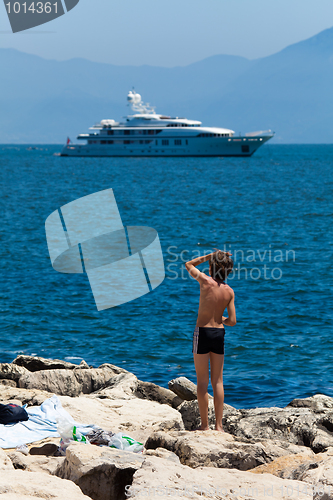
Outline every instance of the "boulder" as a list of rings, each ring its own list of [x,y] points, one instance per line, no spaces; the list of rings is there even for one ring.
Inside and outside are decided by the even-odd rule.
[[[7,455],[5,451],[1,448],[0,449],[0,471],[8,470],[12,470],[13,469],[13,465],[10,459]],[[5,472],[1,472],[0,475],[3,475],[4,473]]]
[[[29,373],[27,369],[23,367],[8,363],[0,363],[0,379],[18,381],[23,374]]]
[[[269,464],[261,466],[251,470],[251,472],[257,474],[270,473],[285,479],[299,480],[310,485],[305,485],[304,488],[313,489],[314,495],[314,499],[329,500],[333,499],[333,448],[329,448],[327,452],[309,455],[303,453],[291,456],[280,457]]]
[[[193,401],[185,401],[176,409],[181,413],[185,429],[188,430],[193,430],[197,429],[200,425],[200,414],[197,400]],[[224,427],[227,419],[233,416],[238,420],[242,414],[240,410],[237,410],[230,405],[224,404],[223,418],[222,423]],[[215,426],[215,415],[213,399],[209,400],[208,415],[209,427],[214,430]]]
[[[41,472],[49,474],[54,475],[57,470],[64,461],[65,457],[44,456],[26,455],[18,451],[8,452],[8,457],[13,465],[14,469],[25,470],[31,472]]]
[[[78,486],[72,482],[42,473],[22,471],[23,470],[6,470],[6,474],[0,474],[0,490],[1,500],[30,500],[38,498],[44,499],[61,500],[67,499],[74,500],[91,500],[89,496],[84,495]]]
[[[40,405],[48,398],[52,396],[52,394],[45,391],[41,391],[37,389],[29,390],[18,388],[9,387],[6,386],[1,388],[0,398],[0,402],[3,404],[12,403],[24,405],[24,404],[28,404],[29,406]]]
[[[73,418],[78,422],[86,424],[94,424],[106,430],[109,430],[115,433],[119,432],[123,432],[143,443],[154,430],[184,429],[183,423],[179,412],[168,405],[157,403],[153,401],[144,400],[136,398],[127,400],[123,399],[117,399],[115,400],[94,398],[90,396],[82,396],[75,398],[64,396],[59,397],[64,409],[68,411]]]
[[[326,493],[326,499],[332,499],[333,497],[333,456],[323,460],[312,460],[311,462],[303,464],[303,467],[301,466],[294,470],[293,475],[303,482],[309,483],[312,485],[316,485],[318,489],[321,487],[324,493],[325,494],[320,495],[322,499],[325,499],[325,495]]]
[[[179,377],[168,382],[168,388],[172,391],[183,400],[188,401],[197,400],[197,386],[191,381],[185,377]]]
[[[323,452],[330,447],[333,447],[333,436],[332,432],[327,429],[320,428],[321,420],[317,422],[313,433],[310,445],[312,449],[315,453]]]
[[[82,393],[87,394],[97,391],[109,385],[113,385],[113,379],[116,378],[115,384],[120,376],[114,376],[114,373],[109,367],[95,369],[76,369],[70,370],[66,369],[44,370],[32,372],[28,372],[21,376],[19,383],[20,388],[45,390],[59,395],[65,395],[75,397]]]
[[[59,395],[68,395],[74,397],[79,395],[82,391],[82,386],[76,379],[73,371],[65,369],[58,369],[54,370],[46,370],[31,372],[29,372],[19,380],[19,387],[27,389],[37,389],[47,391]]]
[[[268,447],[261,443],[245,443],[239,441],[229,434],[210,430],[211,431],[187,431],[155,432],[149,436],[144,446],[147,450],[161,447],[173,452],[178,456],[182,464],[195,468],[202,466],[208,467],[227,468],[233,468],[245,471],[266,463],[271,461],[277,457],[290,454],[290,451],[275,444],[268,443]],[[309,451],[305,448],[305,452]]]
[[[153,383],[141,381],[138,381],[137,386],[135,392],[135,396],[143,399],[147,399],[153,401],[163,404],[167,404],[175,409],[184,401],[180,398],[172,391],[163,387],[161,387]]]
[[[96,391],[92,396],[100,398],[117,399],[128,399],[139,398],[157,402],[161,404],[167,404],[176,409],[183,401],[170,390],[152,383],[138,380],[134,374],[123,369],[120,373],[116,374],[109,380],[104,388]],[[101,365],[107,368],[111,365]]]
[[[182,465],[177,464],[169,460],[153,456],[146,456],[142,465],[134,474],[132,484],[126,485],[126,496],[136,500],[144,498],[166,498],[174,500],[181,498],[189,499],[198,498],[208,498],[212,500],[264,500],[273,499],[304,500],[313,500],[312,492],[303,492],[304,486],[302,482],[281,479],[270,474],[256,475],[246,471],[201,467],[195,469]]]
[[[5,379],[0,379],[0,385],[2,386],[17,387],[17,383],[13,380]]]
[[[103,388],[98,390],[92,394],[92,397],[96,397],[102,399],[131,399],[135,398],[134,392],[135,392],[137,387],[138,381],[137,377],[132,373],[123,371],[112,376],[107,383]],[[106,366],[104,369],[108,369]]]
[[[295,479],[294,471],[301,465],[311,463],[316,461],[316,455],[310,450],[306,453],[302,452],[297,454],[282,456],[278,458],[267,464],[261,465],[251,470],[252,473],[257,474],[269,473],[281,478],[290,479]]]
[[[134,472],[140,468],[144,460],[141,454],[134,453],[105,447],[99,447],[78,443],[73,443],[66,449],[66,459],[56,473],[58,477],[71,480],[87,495],[94,500],[109,500],[114,499],[121,500],[125,498],[125,486],[131,484]]]
[[[274,460],[282,456],[286,456],[294,454],[302,454],[306,456],[311,457],[314,455],[313,451],[308,447],[300,445],[296,445],[282,440],[282,441],[270,439],[264,439],[260,441],[263,446],[267,454],[270,458],[270,460]],[[237,441],[241,439],[236,437],[235,437]]]
[[[169,460],[170,460],[176,463],[180,464],[180,461],[178,456],[174,453],[164,448],[159,447],[155,449],[145,449],[143,453],[145,455],[151,456],[155,456]]]
[[[299,399],[295,399],[290,402],[287,407],[305,408],[309,408],[315,412],[323,412],[333,408],[333,398],[322,394],[317,394],[307,398]]]
[[[233,435],[238,437],[243,441],[256,442],[266,439],[270,439],[292,443],[298,445],[310,447],[316,453],[321,452],[333,445],[333,422],[331,410],[326,408],[317,401],[316,412],[311,409],[311,403],[305,403],[309,406],[288,406],[284,408],[260,408],[236,410],[229,413],[225,410],[223,421],[224,429]],[[184,420],[184,423],[187,429],[189,425]],[[329,403],[326,398],[326,405]]]
[[[111,370],[114,374],[127,373],[132,373],[127,370],[123,368],[117,366],[110,363],[105,363],[101,365],[97,368],[104,369],[102,368],[107,368]]]
[[[89,367],[85,361],[84,361],[79,365],[64,361],[56,359],[46,359],[41,357],[37,357],[24,355],[19,355],[12,363],[12,365],[26,368],[28,371],[32,372],[48,370],[61,369],[66,369],[71,370],[79,368],[85,368]]]

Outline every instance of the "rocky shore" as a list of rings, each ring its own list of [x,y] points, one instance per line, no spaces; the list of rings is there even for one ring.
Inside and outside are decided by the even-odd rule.
[[[212,398],[209,403],[211,431],[193,431],[200,423],[195,384],[183,377],[170,381],[168,389],[140,380],[132,373],[111,364],[104,364],[97,368],[89,367],[84,361],[79,365],[61,361],[19,355],[13,362],[0,364],[0,403],[39,405],[56,393],[63,407],[78,422],[97,425],[106,430],[125,433],[143,443],[145,448],[142,454],[81,443],[70,444],[64,457],[59,456],[25,455],[15,450],[0,450],[0,493],[5,500],[28,499],[38,498],[60,500],[71,499],[115,500],[164,497],[169,499],[184,498],[201,498],[239,500],[297,499],[318,500],[333,500],[333,398],[319,394],[303,399],[295,399],[284,408],[237,409],[225,404],[223,423],[225,434],[213,431],[214,415]],[[59,445],[59,438],[51,440]]]

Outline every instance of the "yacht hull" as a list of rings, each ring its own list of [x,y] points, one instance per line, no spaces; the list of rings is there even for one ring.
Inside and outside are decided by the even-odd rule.
[[[162,146],[160,141],[151,140],[149,145],[143,144],[139,144],[139,141],[133,141],[129,144],[82,144],[69,144],[63,147],[60,156],[75,157],[248,157],[255,153],[256,150],[274,136],[272,135],[265,135],[261,136],[223,138],[217,137],[188,138],[187,140],[182,139],[182,145],[174,145],[171,139],[168,146]]]

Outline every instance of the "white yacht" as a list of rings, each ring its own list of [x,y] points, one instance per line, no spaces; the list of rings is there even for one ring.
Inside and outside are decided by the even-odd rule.
[[[159,157],[164,156],[184,157],[193,156],[250,156],[274,135],[270,130],[266,131],[248,133],[243,136],[235,136],[235,132],[229,129],[214,127],[203,127],[201,122],[177,117],[173,117],[157,114],[154,108],[143,102],[140,95],[134,91],[129,91],[127,98],[128,102],[135,114],[126,116],[124,122],[117,122],[111,119],[106,119],[90,128],[90,132],[86,134],[81,134],[76,138],[86,142],[82,144],[72,144],[69,139],[61,152],[61,156],[84,156],[97,157],[120,156],[155,156]]]

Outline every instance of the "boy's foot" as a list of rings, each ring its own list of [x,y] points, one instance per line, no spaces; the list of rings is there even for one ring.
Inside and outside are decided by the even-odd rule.
[[[192,430],[195,431],[204,431],[209,430],[209,426],[205,427],[202,426],[198,427]]]

